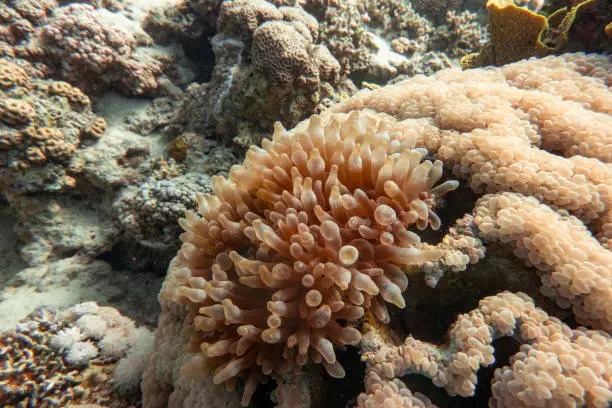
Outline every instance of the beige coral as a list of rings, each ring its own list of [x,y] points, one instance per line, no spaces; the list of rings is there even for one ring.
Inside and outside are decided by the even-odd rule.
[[[541,293],[556,299],[559,306],[566,308],[572,307],[577,320],[581,323],[612,332],[612,252],[602,247],[580,220],[570,216],[563,216],[532,198],[513,193],[504,193],[496,195],[486,195],[477,202],[474,212],[474,222],[485,238],[502,241],[513,246],[515,255],[537,268],[541,276],[542,284]]]
[[[612,207],[612,169],[608,163],[612,162],[612,118],[609,114],[610,92],[601,75],[610,69],[609,57],[600,55],[569,54],[564,56],[524,61],[493,70],[463,71],[447,70],[430,77],[421,77],[372,92],[362,92],[334,110],[343,111],[368,108],[389,114],[401,120],[404,127],[418,134],[418,144],[437,154],[440,159],[451,165],[458,176],[468,179],[472,188],[478,192],[513,191],[533,196],[542,202],[569,211],[586,223],[595,222]],[[582,92],[566,92],[563,88]]]
[[[573,330],[563,323],[535,306],[530,298],[522,293],[503,292],[480,300],[478,308],[469,313],[460,315],[448,334],[449,344],[438,346],[417,340],[410,335],[401,346],[395,346],[384,343],[374,333],[364,334],[365,342],[372,351],[365,353],[362,359],[367,362],[366,379],[366,394],[360,395],[359,400],[366,401],[373,398],[392,379],[410,373],[417,373],[430,377],[437,386],[443,386],[452,395],[470,396],[474,394],[477,379],[476,374],[480,367],[489,366],[495,361],[491,344],[496,337],[512,336],[524,344],[521,350],[513,359],[511,366],[496,370],[490,407],[578,406],[607,407],[612,400],[612,388],[609,381],[609,373],[612,368],[612,338],[605,332],[580,328]]]
[[[14,86],[28,86],[29,82],[29,77],[26,71],[17,65],[13,63],[6,59],[0,59],[0,87],[4,88],[8,88]]]
[[[35,112],[32,106],[28,102],[21,100],[12,98],[0,99],[0,120],[8,125],[24,125],[29,123],[35,116]]]

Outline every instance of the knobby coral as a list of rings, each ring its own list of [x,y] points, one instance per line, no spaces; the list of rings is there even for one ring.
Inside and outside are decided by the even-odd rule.
[[[535,306],[530,298],[523,293],[505,292],[482,299],[475,310],[459,316],[449,332],[449,344],[438,346],[417,340],[410,335],[401,346],[393,346],[381,341],[374,331],[364,335],[368,350],[363,357],[367,364],[366,391],[358,397],[358,407],[395,406],[400,400],[415,404],[402,406],[433,406],[427,398],[417,394],[413,396],[404,384],[393,378],[409,373],[418,373],[431,378],[436,385],[445,387],[450,395],[473,396],[479,367],[492,364],[495,360],[491,343],[498,337],[511,336],[524,344],[511,361],[511,366],[496,371],[492,386],[491,407],[577,406],[607,407],[612,398],[609,382],[609,371],[612,367],[612,339],[608,333],[581,328],[573,330],[565,324]]]
[[[106,127],[106,120],[93,114],[89,97],[77,88],[65,82],[45,79],[45,73],[39,67],[24,60],[0,57],[0,183],[3,190],[7,187],[14,193],[41,191],[56,191],[66,187],[74,187],[82,166],[78,159],[80,147],[92,140],[97,140],[104,134]]]

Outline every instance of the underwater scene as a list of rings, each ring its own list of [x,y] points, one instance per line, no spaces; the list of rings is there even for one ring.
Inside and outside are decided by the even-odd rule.
[[[612,0],[0,0],[0,408],[435,408],[612,408]]]

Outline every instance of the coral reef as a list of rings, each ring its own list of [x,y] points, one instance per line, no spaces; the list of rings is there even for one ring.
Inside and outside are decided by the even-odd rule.
[[[610,50],[612,3],[608,0],[489,0],[486,9],[475,0],[7,0],[0,3],[0,231],[0,390],[1,406],[206,407],[270,406],[285,408],[341,406],[376,407],[606,407],[612,405],[612,73],[611,55],[566,52]],[[135,324],[154,325],[159,316],[156,334]],[[490,37],[484,23],[488,9]]]
[[[32,2],[12,0],[0,7],[0,56],[24,58],[32,62],[45,63],[56,78],[60,78],[78,87],[91,96],[99,95],[111,87],[126,94],[139,95],[144,94],[151,95],[166,92],[172,87],[171,80],[180,82],[180,76],[175,65],[177,58],[164,50],[151,47],[152,41],[133,19],[128,18],[128,11],[112,2],[89,4],[74,3],[60,6],[55,0],[36,1]]]
[[[53,15],[33,40],[36,46],[42,49],[44,60],[55,74],[91,93],[96,93],[112,87],[128,94],[155,94],[158,90],[160,76],[164,73],[165,65],[169,65],[171,61],[154,56],[137,47],[137,40],[132,32],[113,25],[113,19],[105,9],[97,9],[87,4],[70,4],[54,11]],[[95,83],[90,82],[92,77],[98,78]]]
[[[313,391],[300,385],[299,368],[309,362],[322,363],[330,376],[345,376],[337,354],[346,345],[358,345],[367,355],[366,393],[356,401],[363,406],[434,406],[427,397],[410,391],[398,377],[407,373],[421,373],[452,395],[473,395],[478,367],[493,364],[493,338],[512,335],[525,344],[519,353],[497,371],[492,388],[491,406],[527,406],[532,399],[541,405],[568,402],[581,406],[606,406],[612,399],[609,381],[611,316],[608,304],[612,298],[610,252],[601,245],[607,244],[612,193],[609,71],[611,67],[608,56],[569,54],[530,60],[486,70],[444,70],[431,77],[419,77],[371,91],[362,91],[322,116],[314,116],[288,132],[277,124],[272,139],[250,149],[243,165],[232,167],[229,179],[213,178],[213,195],[198,196],[199,212],[189,211],[181,221],[183,246],[171,265],[159,298],[163,309],[156,338],[157,349],[144,376],[143,389],[145,406],[160,406],[170,399],[183,407],[192,395],[207,395],[207,403],[216,404],[212,383],[234,387],[236,375],[244,378],[242,404],[246,406],[260,379],[270,374],[279,382],[278,395],[284,401],[308,401]],[[484,256],[483,239],[489,248],[495,240],[508,250],[506,256],[524,259],[528,273],[539,276],[541,293],[556,300],[555,314],[571,307],[574,320],[601,331],[569,327],[536,307],[525,294],[502,293],[482,300],[478,308],[457,318],[446,346],[436,346],[409,336],[400,347],[391,336],[376,331],[375,340],[357,324],[364,318],[377,326],[392,325],[395,307],[404,308],[412,296],[405,273],[421,272],[429,286],[436,286],[446,271],[461,271]],[[444,195],[459,186],[454,180],[436,184],[444,174],[443,163],[473,191],[471,200],[458,204],[459,220],[431,241],[423,239],[441,226],[438,207]],[[167,356],[169,344],[185,348]],[[505,263],[498,260],[496,273],[504,274]],[[470,197],[464,187],[454,194]],[[184,318],[185,326],[180,332],[174,331]]]
[[[314,111],[320,110],[341,98],[345,89],[353,89],[351,84],[345,84],[340,76],[340,65],[324,46],[318,43],[318,23],[313,17],[298,7],[277,7],[263,0],[253,1],[232,0],[223,2],[219,7],[214,36],[209,43],[215,59],[215,65],[210,74],[210,82],[200,85],[191,85],[185,96],[185,102],[175,118],[175,123],[185,124],[183,131],[201,133],[212,139],[227,141],[232,140],[241,154],[252,144],[259,143],[263,135],[270,130],[276,119],[292,126]],[[194,115],[201,119],[193,120]]]
[[[0,364],[2,368],[0,387],[0,403],[4,406],[65,406],[73,404],[98,404],[121,403],[126,405],[134,402],[134,394],[123,396],[113,390],[113,386],[123,386],[113,379],[113,371],[118,362],[134,350],[147,344],[146,337],[152,337],[152,333],[146,328],[137,329],[132,321],[111,307],[100,307],[93,302],[79,304],[69,309],[43,308],[39,309],[20,322],[15,331],[0,334]],[[136,379],[141,376],[135,371]]]
[[[77,176],[82,170],[82,164],[79,159],[79,147],[88,141],[94,142],[102,136],[106,128],[106,120],[93,114],[89,98],[77,88],[65,82],[46,79],[43,71],[24,60],[9,58],[0,58],[0,178],[1,190],[19,194],[43,191],[57,191],[75,186]]]
[[[557,6],[549,5],[546,9],[547,15],[537,7],[534,11],[511,0],[489,0],[487,4],[489,27],[491,39],[479,53],[469,54],[460,61],[464,68],[489,65],[499,66],[531,57],[538,57],[572,51],[602,52],[611,50],[604,28],[612,19],[612,9],[608,2],[600,0],[586,0],[569,3],[569,7],[564,3]]]
[[[272,130],[274,121],[278,120],[290,127],[310,114],[319,112],[357,91],[353,82],[360,84],[365,81],[384,82],[400,75],[413,75],[417,73],[430,73],[457,63],[456,59],[479,49],[487,34],[475,21],[476,15],[470,11],[455,12],[453,6],[442,13],[445,24],[435,31],[431,21],[415,12],[409,4],[398,0],[382,0],[363,2],[283,2],[235,0],[204,2],[193,0],[150,13],[145,26],[151,35],[161,37],[162,41],[179,40],[186,51],[201,58],[202,75],[208,83],[190,86],[185,96],[185,102],[174,120],[184,131],[204,134],[208,138],[225,141],[232,140],[241,155],[252,144],[259,144],[262,138]],[[214,67],[207,64],[205,55],[214,54]]]

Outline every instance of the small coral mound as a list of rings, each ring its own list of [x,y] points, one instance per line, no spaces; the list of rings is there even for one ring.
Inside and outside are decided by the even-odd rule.
[[[39,30],[35,43],[42,51],[42,58],[61,77],[90,92],[101,92],[111,86],[122,92],[132,94],[154,94],[158,89],[160,76],[164,73],[165,65],[170,60],[157,58],[151,53],[144,53],[137,46],[137,40],[133,33],[123,28],[117,27],[108,11],[103,9],[97,9],[87,4],[71,4],[64,7],[57,8],[47,24]],[[97,78],[94,85],[91,80],[92,76]]]
[[[102,136],[106,128],[106,121],[92,113],[90,99],[77,88],[65,82],[45,79],[43,72],[24,60],[5,58],[0,58],[0,184],[7,183],[12,191],[17,193],[45,190],[49,191],[75,186],[75,177],[80,171],[80,165],[75,154],[82,142],[88,140],[95,141]]]
[[[393,121],[366,114],[355,113],[324,118],[315,116],[288,134],[278,123],[272,140],[264,139],[263,148],[251,147],[243,165],[232,167],[229,181],[217,176],[212,183],[215,196],[198,196],[199,213],[189,211],[180,222],[186,232],[180,236],[184,244],[169,274],[164,291],[173,295],[175,301],[188,304],[190,312],[187,322],[192,325],[192,351],[202,351],[185,366],[185,373],[214,369],[214,383],[231,383],[239,373],[247,377],[243,401],[247,404],[261,376],[281,373],[304,365],[310,360],[324,365],[330,375],[343,378],[345,372],[336,359],[334,348],[359,342],[361,335],[350,323],[369,311],[382,321],[389,322],[386,302],[404,308],[402,293],[408,285],[403,266],[418,265],[443,257],[444,250],[424,247],[419,238],[411,229],[440,228],[440,221],[434,211],[437,198],[459,186],[455,180],[436,185],[442,176],[442,162],[423,161],[424,150],[414,149],[414,136],[395,132]]]
[[[265,74],[273,86],[277,86],[284,90],[292,85],[296,79],[300,85],[317,90],[322,80],[334,84],[338,83],[340,76],[340,65],[326,47],[313,45],[310,32],[306,30],[297,30],[296,26],[280,21],[272,21],[261,25],[255,32],[253,36],[252,57],[254,67]]]
[[[136,240],[141,240],[145,239],[150,242],[159,242],[176,248],[177,242],[176,238],[180,231],[177,220],[182,217],[187,209],[196,207],[196,194],[204,192],[210,192],[211,181],[209,176],[200,174],[191,173],[157,180],[152,176],[139,186],[127,189],[122,193],[120,198],[114,206],[117,216],[125,230],[125,234]]]

